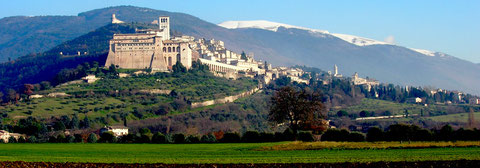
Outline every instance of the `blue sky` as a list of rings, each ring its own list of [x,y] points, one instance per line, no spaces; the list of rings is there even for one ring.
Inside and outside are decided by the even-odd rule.
[[[101,8],[120,5],[131,5],[175,12],[187,13],[213,23],[218,23],[230,20],[266,20],[311,28],[326,30],[333,33],[339,33],[355,35],[383,41],[387,37],[392,36],[397,45],[442,52],[480,64],[480,1],[474,0],[455,1],[431,0],[417,0],[385,1],[381,0],[359,1],[334,0],[330,1],[312,0],[244,0],[240,1],[218,0],[205,1],[195,0],[171,0],[167,1],[161,0],[86,0],[76,1],[54,0],[16,0],[14,1],[3,1],[0,7],[0,18],[19,15],[35,16],[40,15],[76,15],[81,12]]]

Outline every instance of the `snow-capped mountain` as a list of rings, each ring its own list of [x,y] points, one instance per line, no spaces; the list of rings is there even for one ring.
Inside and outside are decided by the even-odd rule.
[[[255,28],[267,30],[276,32],[279,27],[290,28],[305,30],[309,31],[313,33],[319,33],[328,34],[334,36],[352,44],[359,46],[378,45],[395,45],[389,43],[368,38],[351,35],[335,33],[331,33],[325,30],[321,30],[308,28],[280,23],[263,20],[254,20],[252,21],[228,21],[218,24],[219,26],[230,29],[249,28]],[[422,49],[408,48],[417,52],[427,56],[435,56],[435,52],[427,50]]]
[[[286,24],[273,22],[262,20],[256,20],[252,21],[228,21],[218,24],[219,26],[224,27],[229,29],[248,28],[255,28],[268,30],[276,32],[277,31],[279,27],[289,28],[293,28],[311,31],[311,32],[322,33],[330,33],[327,31],[323,30],[313,29],[297,26],[290,25]]]

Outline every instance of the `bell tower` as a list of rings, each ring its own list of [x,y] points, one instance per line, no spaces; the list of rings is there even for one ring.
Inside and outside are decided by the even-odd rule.
[[[162,38],[165,40],[170,40],[170,27],[169,20],[170,22],[169,16],[160,16],[159,19],[159,29],[162,29],[163,30],[162,34]]]

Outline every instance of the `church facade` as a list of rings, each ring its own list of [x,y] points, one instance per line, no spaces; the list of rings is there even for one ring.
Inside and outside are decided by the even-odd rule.
[[[187,69],[191,67],[192,61],[192,50],[187,42],[170,39],[170,18],[167,16],[161,16],[158,21],[159,29],[144,29],[136,30],[136,33],[132,34],[114,34],[113,38],[109,43],[109,53],[105,64],[106,68],[112,64],[120,68],[131,69],[151,69],[157,71],[167,71],[172,69],[172,66],[179,62],[181,62]]]

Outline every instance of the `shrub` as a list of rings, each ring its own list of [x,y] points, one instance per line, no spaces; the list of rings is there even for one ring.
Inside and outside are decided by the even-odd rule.
[[[365,141],[365,135],[359,132],[351,132],[348,137],[348,141],[353,142],[361,142]]]
[[[185,140],[186,143],[199,143],[200,142],[200,138],[196,136],[192,135],[189,135]]]
[[[75,137],[71,135],[70,135],[66,137],[66,142],[69,143],[74,143],[75,141]]]
[[[151,140],[153,135],[150,133],[146,133],[148,134],[141,134],[140,137],[134,142],[143,143],[151,143]]]
[[[11,136],[11,137],[8,138],[8,143],[17,143],[17,139],[15,139],[15,138]]]
[[[25,143],[26,141],[25,137],[21,136],[18,138],[18,143]]]
[[[212,143],[216,142],[216,139],[214,135],[213,134],[209,134],[207,135],[203,135],[200,140],[200,142],[205,143]]]
[[[167,143],[167,140],[165,135],[159,132],[158,132],[154,134],[152,138],[152,142],[155,143]]]
[[[340,138],[338,137],[341,135],[340,130],[336,129],[328,129],[321,137],[321,141],[339,141]]]
[[[308,131],[301,131],[300,133],[299,131],[298,139],[301,141],[307,142],[311,142],[315,140],[314,139],[312,132]]]
[[[272,133],[268,133],[262,132],[264,133],[260,133],[260,141],[263,142],[274,142],[275,140],[275,135]]]
[[[75,142],[78,143],[83,143],[83,139],[82,135],[78,134],[76,134],[74,135],[75,139]]]
[[[367,133],[367,141],[372,142],[379,141],[383,141],[385,140],[384,135],[385,137],[383,130],[379,129],[381,128],[375,127],[373,127],[369,129]]]
[[[66,138],[64,134],[59,134],[56,139],[56,142],[59,143],[65,143],[66,142]]]
[[[27,140],[27,142],[32,143],[37,143],[38,142],[36,137],[34,136],[30,136]]]
[[[294,141],[296,138],[296,136],[291,128],[287,128],[283,133],[284,140],[289,141]]]
[[[172,138],[173,138],[173,142],[176,143],[184,143],[185,141],[185,135],[180,133],[178,134],[174,134]]]
[[[138,141],[139,137],[135,134],[130,133],[126,135],[125,135],[120,138],[120,142],[125,143],[134,143]]]
[[[274,140],[278,142],[280,141],[284,141],[285,139],[284,135],[282,134],[284,133],[279,132],[275,132],[274,137],[275,135],[275,139]]]
[[[246,132],[245,132],[242,138],[242,142],[252,143],[255,142],[260,142],[260,134],[256,131],[248,131]]]
[[[50,136],[48,140],[49,143],[56,143],[57,141],[56,137],[54,136]]]
[[[241,141],[240,135],[237,133],[225,133],[223,136],[223,137],[220,141],[224,143],[237,143]]]
[[[114,143],[118,140],[117,139],[114,135],[113,132],[107,131],[105,132],[103,132],[100,136],[100,140],[98,141],[105,143]]]

